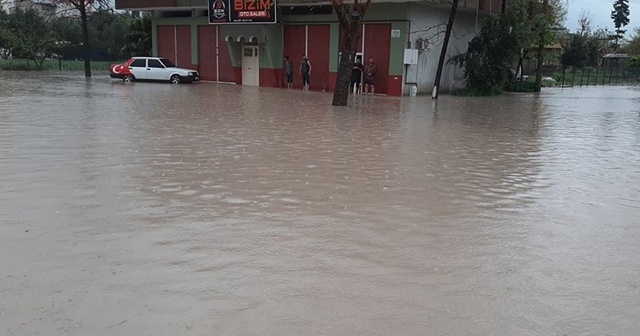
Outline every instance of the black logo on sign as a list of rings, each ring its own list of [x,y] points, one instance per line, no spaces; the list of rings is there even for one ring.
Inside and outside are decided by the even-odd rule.
[[[226,7],[225,3],[221,0],[217,0],[213,3],[212,10],[212,16],[216,19],[221,19],[225,18],[226,14]]]

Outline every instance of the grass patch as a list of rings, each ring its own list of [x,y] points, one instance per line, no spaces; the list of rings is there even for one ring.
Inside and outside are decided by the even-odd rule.
[[[507,92],[535,92],[535,83],[533,82],[527,81],[523,81],[521,82],[509,82],[505,85],[504,90]]]
[[[59,62],[58,60],[44,60],[42,71],[84,71],[84,61],[80,60],[63,60]],[[10,60],[0,60],[0,69],[5,70],[28,70],[37,71],[34,61],[12,59]],[[91,61],[91,67],[92,71],[109,71],[109,64],[118,63],[122,63],[122,61],[105,62]]]

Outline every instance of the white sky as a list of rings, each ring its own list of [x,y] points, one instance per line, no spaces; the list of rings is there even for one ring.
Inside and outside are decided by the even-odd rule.
[[[582,9],[586,9],[592,14],[593,18],[592,24],[594,29],[598,27],[607,28],[612,31],[615,29],[610,14],[613,7],[614,0],[567,0],[568,4],[568,13],[565,25],[570,31],[574,32],[578,26],[578,20]],[[627,37],[632,32],[634,27],[640,27],[640,0],[629,0],[630,22],[626,28],[627,32]]]

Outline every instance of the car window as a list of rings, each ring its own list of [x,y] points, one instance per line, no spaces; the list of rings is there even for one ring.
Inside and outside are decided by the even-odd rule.
[[[148,67],[151,68],[164,68],[163,64],[158,60],[154,59],[149,59],[148,62]]]
[[[176,67],[176,65],[171,62],[171,61],[165,58],[161,58],[160,60],[167,68],[172,67]]]
[[[146,65],[146,60],[144,59],[136,59],[128,66],[133,67],[145,67]]]

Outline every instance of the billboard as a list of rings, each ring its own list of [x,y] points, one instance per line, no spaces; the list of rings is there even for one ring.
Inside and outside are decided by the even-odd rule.
[[[244,23],[254,23],[258,24],[269,23],[276,23],[276,0],[208,0],[209,22],[211,24]]]

